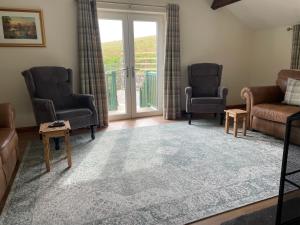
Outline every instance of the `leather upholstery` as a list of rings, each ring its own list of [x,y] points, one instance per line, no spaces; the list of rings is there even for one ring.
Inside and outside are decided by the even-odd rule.
[[[263,119],[280,123],[286,123],[288,117],[298,112],[300,112],[300,107],[294,106],[278,103],[274,103],[270,104],[266,103],[267,104],[259,104],[254,106],[252,110],[252,116],[254,116]]]
[[[15,130],[15,115],[13,107],[9,103],[0,104],[0,162],[0,201],[1,201],[11,180],[13,172],[15,168],[17,161],[20,159],[21,155],[18,149],[18,138],[17,134]]]
[[[278,75],[277,81],[275,86],[253,87],[248,87],[244,88],[241,92],[241,97],[246,101],[247,109],[248,114],[249,112],[248,123],[248,127],[255,130],[283,139],[285,130],[285,125],[287,117],[295,113],[300,111],[300,107],[287,105],[282,103],[286,90],[287,80],[289,77],[300,80],[300,70],[281,70]],[[300,139],[295,137],[300,135],[300,123],[296,122],[298,123],[293,124],[293,134],[292,143],[296,144],[300,144]]]
[[[26,84],[31,97],[33,107],[36,121],[38,125],[45,122],[51,122],[58,119],[70,120],[71,128],[74,129],[98,125],[98,118],[93,96],[89,95],[81,95],[73,93],[73,79],[72,70],[61,67],[34,67],[22,73],[25,79]]]
[[[189,86],[185,89],[186,97],[186,113],[223,113],[226,106],[226,100],[228,92],[227,88],[220,87],[223,66],[221,65],[210,63],[202,63],[198,64],[195,64],[188,66],[188,72]]]

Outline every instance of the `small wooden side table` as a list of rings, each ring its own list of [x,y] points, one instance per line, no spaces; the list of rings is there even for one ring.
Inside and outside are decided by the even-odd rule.
[[[246,126],[247,118],[248,114],[247,111],[239,109],[231,109],[229,110],[224,110],[226,114],[225,131],[227,133],[229,133],[229,123],[230,117],[234,119],[234,127],[233,129],[234,133],[234,137],[237,137],[238,129],[238,124],[240,120],[243,120],[243,135],[246,136]]]
[[[46,166],[47,172],[51,171],[50,170],[50,148],[49,139],[52,138],[64,137],[65,142],[65,146],[67,157],[68,165],[69,169],[72,165],[71,154],[71,150],[70,141],[69,139],[71,127],[69,121],[64,121],[66,126],[60,127],[51,128],[47,127],[52,123],[42,123],[40,126],[39,132],[42,136],[43,143],[44,147],[44,158]]]

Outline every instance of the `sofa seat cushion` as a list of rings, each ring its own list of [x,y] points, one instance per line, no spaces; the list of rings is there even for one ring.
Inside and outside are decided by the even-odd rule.
[[[217,97],[198,97],[196,98],[191,98],[191,104],[222,104],[224,100],[223,98]]]
[[[72,108],[74,109],[60,110],[56,111],[57,118],[60,120],[67,120],[78,117],[86,116],[90,116],[92,115],[92,111],[90,109],[86,108]]]
[[[298,112],[300,112],[300,107],[277,103],[278,104],[259,104],[254,106],[252,110],[252,116],[254,116],[263,119],[276,122],[285,124],[287,120],[287,117]]]
[[[0,152],[3,149],[10,143],[13,138],[15,134],[15,130],[10,128],[0,128]]]

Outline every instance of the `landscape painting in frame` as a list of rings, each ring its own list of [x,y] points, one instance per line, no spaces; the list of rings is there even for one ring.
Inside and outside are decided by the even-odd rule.
[[[45,47],[45,39],[43,23],[43,16],[41,10],[17,9],[6,9],[0,8],[0,46],[5,47]]]

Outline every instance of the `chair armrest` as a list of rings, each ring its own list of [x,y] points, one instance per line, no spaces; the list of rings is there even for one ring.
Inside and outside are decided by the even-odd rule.
[[[99,120],[98,115],[95,104],[94,97],[93,95],[85,94],[72,94],[72,99],[74,107],[83,107],[88,108],[92,111],[93,115],[93,118],[92,118],[94,125],[98,125],[99,124]]]
[[[251,115],[253,106],[258,104],[265,103],[272,103],[279,102],[283,101],[284,95],[279,86],[263,86],[259,87],[246,87],[242,89],[241,93],[241,97],[246,103],[246,109],[248,113],[248,127],[252,129],[252,117]]]
[[[0,104],[0,127],[3,128],[9,128],[14,129],[15,127],[15,111],[13,107],[10,103],[4,103]]]
[[[35,115],[36,121],[38,125],[42,123],[55,121],[56,119],[56,117],[55,108],[52,100],[47,99],[33,98],[32,101],[33,106]]]
[[[94,97],[93,95],[85,94],[72,94],[72,96],[73,106],[78,107],[82,107],[91,109],[93,111],[97,110],[96,109],[94,102]]]
[[[228,88],[224,87],[219,87],[218,90],[218,96],[224,99],[226,99],[228,94]]]
[[[186,112],[189,113],[191,112],[191,105],[192,91],[192,87],[187,87],[185,88],[186,100]]]
[[[185,90],[185,94],[189,97],[191,98],[192,96],[192,87],[188,86],[190,87],[186,87]]]

